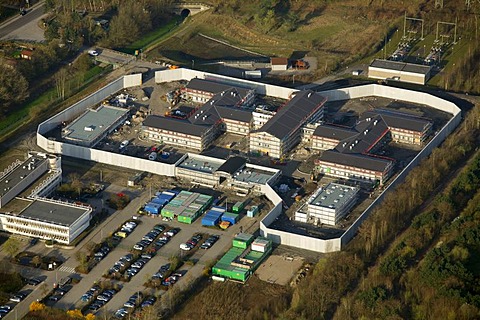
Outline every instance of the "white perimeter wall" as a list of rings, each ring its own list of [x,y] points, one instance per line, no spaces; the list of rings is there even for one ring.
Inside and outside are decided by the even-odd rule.
[[[319,252],[328,252],[339,251],[353,238],[361,224],[370,214],[375,207],[381,203],[386,193],[393,189],[399,184],[403,182],[409,172],[431,153],[434,148],[438,147],[453,130],[457,127],[461,120],[461,110],[453,103],[426,93],[419,92],[379,85],[372,84],[363,86],[320,92],[319,93],[327,97],[329,101],[334,101],[359,98],[371,96],[377,96],[430,106],[431,107],[452,114],[452,117],[437,134],[408,165],[396,177],[380,195],[354,222],[339,239],[323,240],[301,235],[293,234],[269,228],[268,227],[282,212],[281,198],[272,190],[265,190],[265,194],[269,200],[273,202],[275,206],[273,210],[264,217],[260,223],[261,235],[273,240],[276,243],[297,247]],[[279,200],[281,204],[276,204]]]
[[[261,186],[262,191],[275,207],[260,221],[260,234],[278,243],[319,252],[332,252],[341,250],[342,246],[346,245],[356,233],[360,225],[369,215],[374,207],[380,203],[387,192],[402,182],[413,167],[426,157],[457,127],[461,120],[461,110],[453,103],[426,93],[373,84],[362,86],[319,92],[331,101],[345,100],[373,96],[378,96],[425,105],[449,113],[453,116],[447,123],[416,157],[402,171],[379,196],[360,216],[340,238],[324,240],[267,228],[282,212],[282,200],[269,184]],[[69,108],[40,124],[37,131],[37,144],[48,152],[55,153],[117,166],[126,167],[136,170],[145,171],[167,176],[175,176],[175,166],[185,159],[186,155],[175,164],[170,165],[138,158],[83,147],[50,140],[44,135],[49,131],[62,123],[78,116],[88,108],[102,101],[106,98],[124,88],[141,85],[142,81],[141,73],[119,78],[96,92],[73,105]],[[265,84],[208,73],[181,68],[180,69],[159,71],[154,74],[156,83],[184,80],[190,80],[194,78],[208,79],[255,88],[257,93],[285,99],[298,90]]]
[[[255,89],[257,94],[266,95],[283,99],[289,99],[292,93],[299,91],[294,89],[256,82],[242,79],[238,79],[226,76],[216,74],[193,70],[182,68],[178,69],[170,70],[164,70],[155,72],[155,82],[159,83],[183,80],[189,81],[194,78],[204,79],[236,85]]]
[[[175,164],[167,164],[105,151],[83,147],[58,141],[50,140],[46,134],[51,130],[59,126],[65,121],[69,121],[81,115],[87,108],[92,107],[119,91],[125,88],[142,85],[142,74],[132,74],[120,78],[112,82],[58,114],[40,124],[37,130],[37,145],[48,152],[107,164],[115,166],[126,167],[134,170],[151,172],[157,174],[171,176],[175,176]]]

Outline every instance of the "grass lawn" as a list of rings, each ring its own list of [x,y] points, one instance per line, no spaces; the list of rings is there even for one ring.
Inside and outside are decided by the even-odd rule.
[[[168,34],[178,26],[179,26],[184,19],[180,16],[174,16],[168,23],[162,26],[155,30],[150,32],[140,39],[136,41],[130,45],[124,48],[117,49],[122,52],[130,54],[134,54],[136,50],[142,49],[143,50],[161,40],[165,39]]]

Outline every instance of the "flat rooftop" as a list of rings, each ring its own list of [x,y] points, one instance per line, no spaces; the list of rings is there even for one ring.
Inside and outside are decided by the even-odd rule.
[[[68,227],[90,210],[90,209],[63,202],[59,202],[39,200],[35,200],[17,216],[48,223]]]
[[[273,177],[275,173],[270,172],[253,168],[247,166],[234,174],[234,179],[238,181],[251,183],[266,184],[268,180],[272,178]]]
[[[421,74],[427,74],[431,71],[432,67],[424,65],[408,63],[404,62],[395,61],[379,59],[375,59],[370,66],[378,68],[394,70],[399,71],[409,72]]]
[[[129,111],[128,109],[119,108],[107,105],[102,105],[95,109],[88,109],[65,128],[63,129],[62,136],[65,139],[85,142],[89,142],[93,141],[113,125]]]
[[[39,166],[44,164],[47,160],[47,158],[36,155],[32,155],[32,156],[25,160],[18,166],[13,170],[9,172],[0,178],[0,197],[4,195],[10,189],[18,184],[26,177],[35,170]],[[6,191],[5,188],[10,188]]]
[[[335,183],[329,183],[327,186],[318,188],[316,192],[312,196],[309,200],[308,204],[310,206],[325,207],[333,209],[337,208],[341,208],[349,202],[359,192],[359,188]]]
[[[216,161],[211,158],[207,160],[199,158],[189,156],[182,162],[178,165],[178,167],[196,171],[207,173],[212,173],[216,171],[225,161],[223,160]]]

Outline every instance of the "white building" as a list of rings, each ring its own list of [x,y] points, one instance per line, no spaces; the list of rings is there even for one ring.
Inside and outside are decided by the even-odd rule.
[[[301,222],[318,224],[337,225],[341,219],[347,215],[358,199],[359,188],[335,183],[330,183],[325,187],[319,187],[308,200],[307,204],[303,206],[300,210],[295,213],[295,220]]]
[[[273,58],[271,58],[271,70],[274,71],[286,71],[288,68],[288,60],[287,58],[275,57]]]
[[[91,219],[92,207],[54,200],[46,198],[61,182],[61,158],[54,155],[33,152],[28,154],[27,159],[22,162],[18,161],[11,165],[1,174],[0,184],[10,186],[10,188],[5,187],[0,196],[2,208],[0,214],[0,230],[16,234],[48,240],[54,240],[63,244],[69,244],[82,232],[88,227]]]
[[[324,106],[326,98],[310,90],[297,92],[294,97],[290,100],[269,120],[259,129],[251,132],[249,142],[249,148],[250,152],[265,154],[273,158],[281,158],[301,141],[303,133],[301,128],[309,123],[315,123],[323,118]]]
[[[419,84],[424,85],[430,79],[432,67],[430,66],[387,60],[377,59],[372,62],[368,68],[368,77],[371,78],[384,80],[389,79],[404,82]]]
[[[43,198],[43,199],[30,200],[24,199],[28,204],[22,211],[17,214],[9,213],[0,213],[0,219],[1,229],[11,233],[48,240],[53,240],[63,244],[69,244],[88,227],[91,219],[92,208],[71,203],[57,201],[50,199]]]

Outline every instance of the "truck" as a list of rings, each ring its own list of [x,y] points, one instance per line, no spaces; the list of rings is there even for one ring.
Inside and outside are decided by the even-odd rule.
[[[293,60],[292,63],[292,67],[295,69],[305,70],[309,68],[309,63],[306,61],[299,59],[297,60]]]
[[[261,70],[249,70],[244,72],[244,78],[249,79],[258,79],[262,78],[262,74]]]

